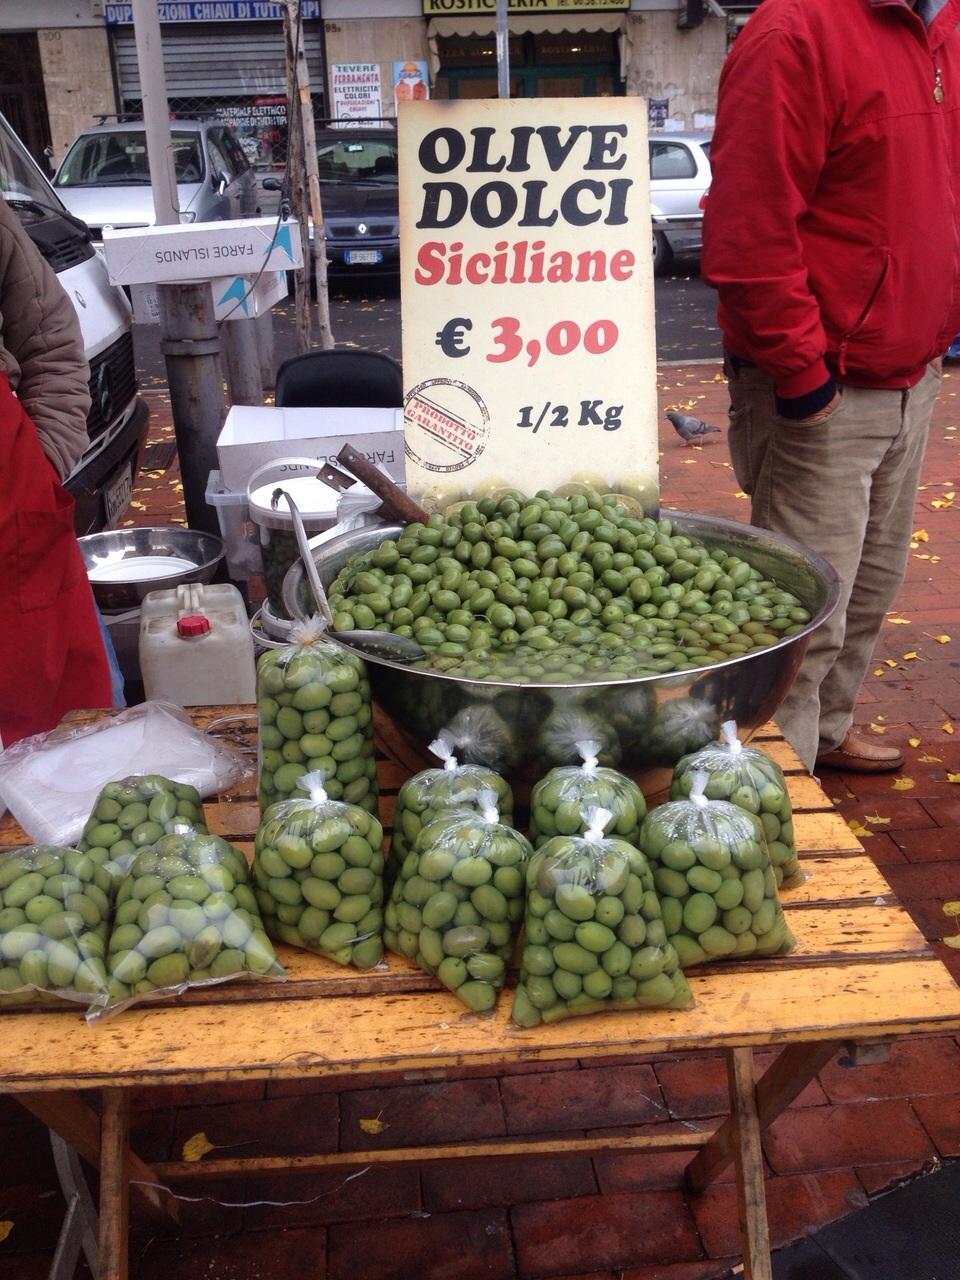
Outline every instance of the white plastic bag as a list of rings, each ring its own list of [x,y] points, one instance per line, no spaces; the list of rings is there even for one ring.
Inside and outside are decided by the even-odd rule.
[[[103,785],[129,774],[160,774],[176,782],[189,784],[205,797],[231,786],[252,769],[252,764],[235,749],[194,728],[184,710],[172,704],[157,701],[145,703],[89,725],[56,730],[19,741],[0,755],[0,797],[25,832],[36,843],[69,847],[78,840]]]

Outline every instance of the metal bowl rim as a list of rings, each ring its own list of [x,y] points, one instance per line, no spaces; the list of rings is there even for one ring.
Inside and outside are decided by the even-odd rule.
[[[185,573],[196,573],[211,570],[225,555],[225,542],[220,536],[203,530],[193,530],[176,526],[133,526],[126,529],[103,530],[78,537],[77,541],[87,569],[91,567],[87,562],[86,551],[92,550],[94,541],[115,535],[157,533],[169,538],[171,534],[180,537],[189,536],[198,540],[208,539],[213,543],[215,548],[219,548],[211,558],[196,564],[189,570],[179,570],[165,577],[175,577]],[[118,586],[135,585],[148,580],[142,579],[113,579],[108,583],[96,583],[91,585]]]
[[[489,689],[507,690],[574,689],[596,689],[666,682],[671,678],[693,681],[705,675],[742,665],[747,657],[766,655],[791,646],[809,635],[830,617],[839,603],[841,587],[839,577],[833,565],[821,555],[786,535],[724,518],[700,515],[683,511],[662,509],[659,518],[710,525],[711,530],[751,530],[773,540],[775,544],[793,551],[818,572],[826,587],[826,598],[819,612],[797,633],[743,656],[697,668],[609,680],[554,682],[541,681],[517,682],[488,680],[443,672],[425,670],[389,659],[374,656],[338,640],[335,632],[327,631],[329,638],[351,654],[361,657],[366,663],[412,675]],[[405,526],[393,524],[379,527],[372,526],[350,531],[323,544],[323,551],[330,553],[360,533],[371,534],[376,530],[384,541],[398,536]],[[298,560],[287,573],[303,572]]]

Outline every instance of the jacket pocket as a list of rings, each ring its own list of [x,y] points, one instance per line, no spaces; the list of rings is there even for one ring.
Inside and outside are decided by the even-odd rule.
[[[873,311],[887,278],[890,266],[891,255],[889,250],[884,250],[881,267],[865,303],[852,327],[842,336],[839,344],[837,369],[841,377],[847,373],[846,356],[849,343],[864,329]]]
[[[25,613],[53,608],[64,594],[78,585],[86,575],[73,527],[74,503],[72,497],[57,485],[55,492],[55,506],[53,510],[39,511],[21,511],[16,514],[15,593],[18,610]],[[70,616],[65,616],[62,623],[66,629],[71,626]]]

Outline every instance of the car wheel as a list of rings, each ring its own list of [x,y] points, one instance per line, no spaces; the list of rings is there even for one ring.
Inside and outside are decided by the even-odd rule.
[[[658,275],[666,274],[672,264],[674,255],[671,247],[664,233],[654,231],[652,248],[654,273]]]

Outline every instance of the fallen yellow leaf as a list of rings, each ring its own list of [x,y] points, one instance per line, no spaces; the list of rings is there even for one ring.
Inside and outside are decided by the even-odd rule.
[[[952,773],[948,771],[946,774],[946,778],[949,783],[956,784],[960,783],[960,773]]]
[[[851,832],[860,839],[868,838],[872,838],[874,833],[855,819],[848,819],[847,824]]]
[[[885,665],[889,668],[897,668],[897,661],[890,659],[885,660]]]
[[[960,916],[960,901],[953,900],[945,902],[942,907],[943,913],[949,916]]]
[[[901,777],[894,780],[892,788],[896,790],[911,790],[915,785],[915,781],[909,777]]]
[[[929,535],[925,529],[917,530],[911,535],[913,540],[920,543],[925,543],[929,541]]]
[[[207,1135],[203,1132],[198,1132],[184,1142],[182,1149],[182,1157],[185,1162],[199,1162],[205,1154],[215,1149],[215,1145],[209,1142]]]
[[[737,498],[742,499],[746,499],[749,495],[743,491],[738,491],[733,495]]]
[[[892,625],[910,625],[910,620],[902,617],[888,617],[887,621]]]
[[[869,726],[872,732],[879,734],[884,734],[886,731],[886,727],[871,721]]]
[[[951,721],[948,719],[943,723],[941,727],[943,731],[949,735],[954,735],[954,727]]]
[[[919,656],[916,651],[909,651],[903,655],[903,660],[908,661],[916,660]]]
[[[885,674],[883,667],[878,667],[873,670],[873,674],[878,677],[883,677]]]
[[[949,509],[952,507],[952,501],[941,499],[935,499],[931,501],[931,507],[936,510]]]
[[[865,817],[867,822],[876,825],[888,825],[891,821],[890,817],[883,817],[878,814],[871,815],[867,814]]]
[[[911,747],[915,748],[919,746],[922,741],[918,738],[909,738],[908,743]]]
[[[2,1220],[0,1223],[0,1242],[6,1240],[14,1228],[15,1224],[12,1220]]]
[[[372,1135],[378,1135],[383,1132],[390,1126],[378,1116],[373,1118],[360,1119],[358,1123],[360,1128],[364,1133]]]
[[[946,634],[940,634],[935,637],[936,641],[941,644],[945,644],[951,642],[951,637]]]
[[[918,757],[919,761],[923,763],[942,763],[942,758],[927,754],[925,754]]]

